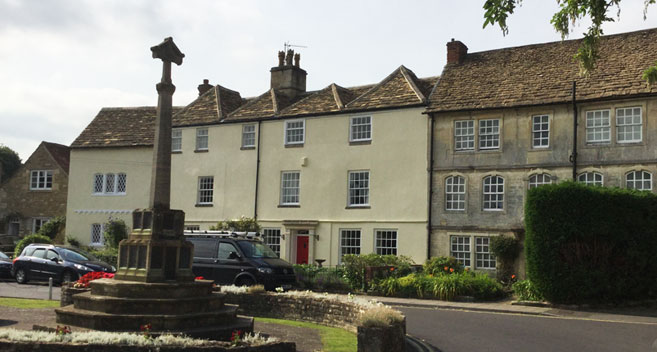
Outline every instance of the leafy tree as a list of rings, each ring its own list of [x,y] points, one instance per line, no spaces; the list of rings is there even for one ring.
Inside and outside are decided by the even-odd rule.
[[[38,234],[42,235],[54,240],[55,238],[65,226],[66,220],[64,216],[59,216],[51,219],[39,229]]]
[[[620,0],[557,0],[560,10],[552,16],[551,23],[564,40],[571,33],[571,27],[584,18],[589,18],[592,23],[588,29],[574,58],[579,64],[581,74],[587,75],[595,69],[599,55],[598,46],[600,38],[603,34],[602,25],[606,22],[613,22],[614,18],[607,14],[614,6],[617,10],[616,18],[620,17]],[[505,36],[508,32],[507,19],[509,15],[513,13],[516,7],[521,5],[522,0],[486,0],[483,7],[485,11],[484,18],[484,26],[498,24]],[[657,63],[645,70],[642,77],[650,85],[657,83]],[[644,0],[644,19],[645,21],[648,6],[654,4],[657,0]]]
[[[243,216],[236,220],[227,220],[218,222],[217,225],[210,227],[210,230],[223,230],[232,231],[259,232],[261,228],[255,219]]]
[[[0,173],[0,181],[4,181],[13,175],[18,169],[21,165],[21,160],[19,156],[15,151],[8,147],[0,144],[0,162],[1,166]]]
[[[110,218],[105,225],[104,237],[107,245],[111,248],[118,248],[120,241],[128,237],[128,229],[125,223],[122,219]]]

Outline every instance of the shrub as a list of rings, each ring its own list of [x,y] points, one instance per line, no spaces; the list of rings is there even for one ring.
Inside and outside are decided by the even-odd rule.
[[[513,292],[517,296],[518,300],[533,301],[540,301],[543,299],[540,293],[536,289],[536,287],[532,284],[530,280],[523,280],[516,282],[512,285]]]
[[[657,243],[657,196],[647,192],[586,186],[572,182],[565,182],[557,185],[546,185],[529,190],[525,207],[526,238],[525,245],[528,277],[539,292],[549,301],[563,303],[589,301],[618,301],[628,299],[641,299],[655,296],[655,280],[646,279],[657,277],[657,262],[654,258]]]
[[[105,241],[107,245],[111,248],[118,248],[120,241],[128,237],[128,228],[123,220],[109,217],[111,218],[108,221],[104,226],[105,229],[104,234]]]
[[[33,234],[23,238],[23,239],[18,242],[15,248],[14,253],[14,257],[18,257],[26,246],[30,244],[35,243],[52,244],[52,240],[48,237],[41,235],[37,234]]]
[[[497,278],[504,282],[509,283],[513,270],[513,265],[519,254],[520,249],[519,240],[514,237],[504,236],[497,236],[491,237],[490,249],[491,251],[499,261],[498,274]]]
[[[210,227],[210,230],[224,230],[228,231],[251,232],[259,232],[261,228],[255,219],[243,216],[241,216],[240,219],[234,220],[227,220],[218,222],[217,225]]]
[[[458,273],[463,272],[464,268],[462,264],[458,262],[457,258],[451,257],[446,257],[442,256],[440,257],[433,257],[427,260],[423,266],[424,273],[434,275],[444,274],[448,274],[454,272]]]
[[[263,293],[265,292],[265,288],[264,285],[254,285],[249,287],[247,292],[252,294]]]
[[[297,277],[297,283],[300,289],[304,289],[318,291],[341,292],[346,292],[350,291],[350,287],[348,283],[344,278],[344,271],[339,267],[333,268],[321,267],[313,265],[303,264],[293,266]]]
[[[387,272],[385,276],[401,277],[410,274],[412,270],[413,260],[406,256],[384,255],[370,254],[364,255],[346,255],[341,258],[344,266],[344,277],[350,286],[354,289],[367,289],[369,283],[365,282],[365,271],[367,267],[392,267],[395,269]],[[375,277],[375,281],[379,279]]]
[[[97,259],[105,262],[113,266],[118,267],[118,248],[104,248],[98,249],[89,247],[85,247],[85,251],[97,258]]]
[[[393,325],[402,323],[404,320],[404,316],[398,311],[386,306],[379,306],[365,311],[361,314],[360,321],[360,325],[367,327],[385,327]]]
[[[60,231],[64,229],[66,222],[66,218],[63,216],[59,216],[51,219],[49,221],[42,225],[37,234],[50,238],[53,241]]]
[[[441,274],[435,276],[431,274],[421,273],[416,273],[400,278],[390,277],[380,281],[374,285],[373,290],[378,293],[387,296],[403,297],[436,298],[442,300],[452,300],[458,296],[472,296],[479,300],[488,300],[502,297],[504,292],[500,283],[485,274],[466,272],[462,272],[449,275]]]
[[[74,247],[80,247],[80,243],[76,238],[69,236],[67,236],[66,240],[68,243],[70,245]]]

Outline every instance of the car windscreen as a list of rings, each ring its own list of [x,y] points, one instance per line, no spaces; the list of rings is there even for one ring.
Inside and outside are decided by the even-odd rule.
[[[251,241],[237,241],[237,242],[245,256],[249,258],[278,258],[275,252],[274,252],[267,246],[259,242]]]
[[[58,250],[61,257],[65,260],[75,262],[89,261],[93,261],[98,260],[93,256],[80,250],[75,250],[64,248],[59,248]]]

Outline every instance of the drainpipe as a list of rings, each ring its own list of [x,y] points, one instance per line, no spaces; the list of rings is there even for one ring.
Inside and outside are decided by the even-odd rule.
[[[578,116],[578,112],[576,102],[576,81],[573,81],[572,92],[572,97],[573,119],[573,151],[570,157],[570,162],[573,164],[572,169],[572,175],[573,181],[577,181],[577,128],[578,124],[577,122]]]
[[[260,144],[261,126],[261,122],[263,121],[258,121],[258,131],[256,149],[257,153],[256,170],[255,191],[254,204],[254,220],[257,220],[257,216],[258,216],[257,212],[258,200],[259,177],[260,155]]]
[[[430,154],[429,157],[429,168],[428,172],[429,176],[429,188],[428,211],[428,215],[427,230],[428,234],[427,239],[427,259],[431,258],[431,248],[432,226],[432,210],[433,188],[433,179],[434,157],[434,115],[429,113],[430,123],[430,146],[429,150]]]

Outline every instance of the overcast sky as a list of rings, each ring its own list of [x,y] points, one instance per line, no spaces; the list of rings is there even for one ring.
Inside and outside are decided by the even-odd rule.
[[[277,64],[277,53],[286,41],[308,48],[295,48],[301,55],[301,67],[308,71],[307,90],[321,89],[333,83],[348,87],[379,82],[400,65],[405,65],[419,77],[439,76],[446,61],[446,43],[452,38],[463,41],[471,52],[561,40],[548,21],[558,7],[556,0],[526,0],[509,21],[510,32],[505,38],[497,26],[483,29],[483,0],[453,1],[442,0],[370,1],[244,1],[206,1],[0,0],[0,143],[16,150],[24,162],[42,140],[70,145],[102,107],[135,106],[154,106],[158,102],[155,86],[161,75],[161,60],[152,60],[149,48],[171,35],[185,56],[183,66],[173,66],[173,79],[177,89],[173,105],[188,105],[197,95],[197,87],[203,79],[240,92],[243,97],[260,95],[269,88],[269,69]],[[619,21],[604,27],[605,35],[657,27],[657,5],[649,9],[647,20],[643,21],[643,0],[624,0]],[[589,24],[583,21],[571,34],[570,39],[580,38]]]

